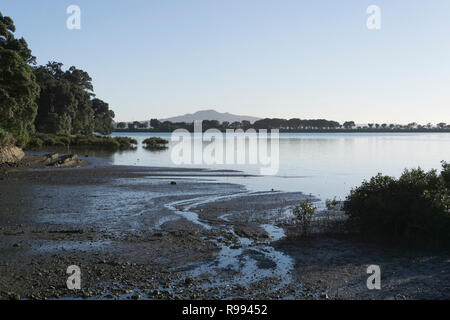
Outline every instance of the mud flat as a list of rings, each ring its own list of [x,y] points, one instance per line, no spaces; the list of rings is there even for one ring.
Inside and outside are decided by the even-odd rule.
[[[82,158],[84,167],[64,169],[58,168],[33,169],[18,167],[0,168],[0,299],[296,299],[357,299],[450,298],[450,254],[414,253],[371,246],[344,237],[319,235],[304,239],[299,238],[288,207],[306,198],[303,193],[267,192],[250,192],[240,185],[220,183],[214,178],[242,174],[238,172],[179,169],[108,166],[98,159]],[[379,264],[382,268],[382,290],[376,292],[366,290],[366,269],[369,264]],[[81,268],[82,290],[70,291],[66,288],[67,266],[76,265]]]

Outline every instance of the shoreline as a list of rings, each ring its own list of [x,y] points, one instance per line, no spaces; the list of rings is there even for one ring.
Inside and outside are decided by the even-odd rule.
[[[450,133],[450,129],[411,129],[401,130],[365,129],[326,129],[296,130],[278,129],[280,134],[281,133],[332,133],[330,134],[337,133],[392,133]],[[117,133],[171,133],[174,131],[170,130],[163,131],[160,129],[124,129],[114,129],[112,134]],[[222,130],[218,129],[223,133],[226,133],[226,130]],[[195,132],[192,130],[187,130],[191,133]],[[272,129],[264,129],[269,132]]]
[[[0,216],[0,299],[222,299],[433,299],[450,298],[450,287],[442,285],[450,282],[448,271],[450,255],[442,253],[410,252],[363,243],[344,235],[317,234],[305,239],[300,239],[288,208],[306,198],[306,194],[296,192],[250,192],[241,185],[210,181],[202,181],[202,177],[217,177],[219,172],[201,169],[161,168],[102,165],[96,166],[65,169],[12,170],[0,182],[0,207],[4,208]],[[384,289],[380,291],[370,291],[365,288],[367,264],[380,264],[382,268]],[[82,291],[74,292],[65,288],[66,268],[71,265],[79,265],[82,271]],[[97,160],[88,157],[87,162]]]

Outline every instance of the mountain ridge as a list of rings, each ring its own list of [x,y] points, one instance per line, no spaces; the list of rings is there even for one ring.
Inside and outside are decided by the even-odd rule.
[[[159,120],[163,122],[165,121],[176,122],[187,122],[185,123],[192,122],[198,120],[216,120],[222,123],[223,122],[227,121],[231,123],[237,121],[241,122],[244,121],[250,121],[252,124],[256,121],[262,119],[257,117],[244,115],[240,115],[232,114],[228,112],[222,113],[212,109],[208,109],[204,110],[200,110],[194,113],[188,113],[184,115],[171,117],[162,119]]]

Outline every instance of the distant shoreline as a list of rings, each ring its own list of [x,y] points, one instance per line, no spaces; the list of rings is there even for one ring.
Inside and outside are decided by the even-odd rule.
[[[279,132],[282,133],[450,133],[450,129],[313,129],[297,130],[299,129],[292,130],[284,129],[280,129]],[[174,131],[172,130],[150,129],[114,129],[113,132],[126,133],[136,133],[140,132],[155,133],[169,133]],[[221,132],[225,133],[225,130],[221,130]],[[193,132],[193,130],[188,130],[189,132]],[[270,128],[266,130],[270,132]]]

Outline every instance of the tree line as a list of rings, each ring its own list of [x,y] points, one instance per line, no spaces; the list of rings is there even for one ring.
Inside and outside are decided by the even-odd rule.
[[[237,121],[231,123],[226,121],[220,122],[217,120],[206,120],[202,121],[202,126],[203,130],[214,129],[224,130],[229,129],[241,129],[246,130],[251,128],[259,130],[264,129],[334,129],[342,127],[338,122],[321,119],[313,120],[289,119],[291,120],[280,119],[276,118],[272,119],[260,119],[253,123],[245,120],[241,122]],[[191,131],[195,128],[193,123],[164,121],[162,122],[157,119],[150,119],[152,120],[143,122],[135,121],[130,123],[120,122],[116,125],[117,129],[126,129],[135,130],[151,128],[155,130],[168,131],[172,131],[178,129],[185,129]],[[346,122],[345,125],[349,127],[354,126],[354,122]]]
[[[202,130],[215,129],[223,131],[230,129],[240,129],[247,130],[251,128],[258,130],[265,129],[269,130],[274,129],[278,129],[285,132],[294,131],[309,131],[318,130],[322,131],[333,130],[346,130],[365,131],[380,130],[391,131],[396,130],[400,131],[429,130],[450,130],[450,125],[443,122],[439,123],[435,126],[431,124],[423,125],[412,123],[405,125],[368,123],[370,124],[357,126],[354,121],[347,121],[342,124],[336,121],[321,119],[301,119],[295,118],[291,119],[269,118],[256,121],[253,124],[248,121],[237,122],[220,122],[216,120],[206,120],[202,122]],[[116,124],[116,129],[124,131],[128,130],[135,131],[143,130],[151,131],[170,132],[177,129],[185,129],[189,131],[194,131],[194,123],[162,121],[155,119],[141,122],[137,121],[128,123],[124,122],[120,122]]]
[[[0,145],[14,141],[19,145],[24,146],[31,136],[38,132],[63,135],[91,134],[95,131],[104,134],[112,133],[114,113],[107,103],[95,97],[92,80],[88,73],[73,66],[65,70],[62,63],[56,62],[50,62],[44,66],[36,66],[36,59],[24,38],[15,38],[15,26],[13,20],[0,12]]]

